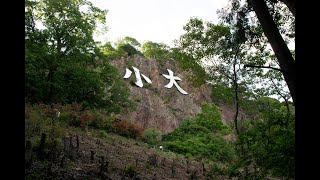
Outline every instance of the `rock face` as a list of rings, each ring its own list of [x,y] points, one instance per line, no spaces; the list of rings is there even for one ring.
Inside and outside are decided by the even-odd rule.
[[[170,132],[180,124],[183,119],[193,116],[200,112],[200,106],[203,101],[211,102],[210,94],[211,90],[208,85],[203,85],[199,87],[194,87],[187,79],[187,72],[183,71],[177,67],[175,60],[159,61],[138,56],[123,58],[119,60],[115,60],[110,62],[119,69],[122,76],[124,76],[127,68],[132,71],[130,78],[125,80],[129,85],[131,93],[131,98],[138,104],[135,110],[126,114],[122,114],[121,118],[126,119],[139,125],[144,128],[157,128],[164,132]],[[179,92],[175,85],[170,88],[163,87],[169,83],[169,79],[167,79],[161,74],[169,74],[167,69],[173,70],[174,76],[181,78],[181,81],[177,81],[180,87],[189,94],[185,95]],[[148,84],[142,77],[143,87],[139,87],[135,85],[136,79],[132,66],[133,66],[140,70],[140,73],[150,78],[153,84]]]

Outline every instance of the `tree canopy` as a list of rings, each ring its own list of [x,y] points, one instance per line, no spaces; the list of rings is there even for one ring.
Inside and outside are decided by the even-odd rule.
[[[163,43],[158,43],[150,41],[147,41],[143,43],[141,47],[141,50],[144,55],[145,56],[149,58],[153,58],[159,60],[169,59],[170,57],[170,47]]]
[[[56,102],[69,103],[78,102],[91,107],[104,107],[111,111],[120,111],[119,106],[128,106],[128,90],[119,74],[118,70],[110,65],[105,55],[99,49],[93,39],[93,33],[98,23],[106,24],[105,16],[108,11],[93,6],[91,2],[82,0],[80,1],[76,0],[70,1],[63,0],[55,1],[51,0],[45,1],[40,0],[38,1],[26,1],[25,43],[26,79],[25,96],[32,102],[39,102],[52,103]]]
[[[103,131],[108,129],[123,136],[134,138],[140,138],[151,145],[161,145],[173,152],[198,159],[212,161],[214,166],[209,173],[242,179],[265,179],[270,176],[289,178],[295,178],[294,150],[295,122],[295,51],[288,48],[288,44],[294,42],[295,32],[295,2],[291,0],[229,0],[230,5],[219,11],[219,23],[207,22],[192,16],[183,27],[184,32],[175,42],[175,47],[170,47],[163,43],[148,41],[141,43],[135,38],[126,36],[115,42],[108,41],[103,44],[94,41],[93,35],[101,26],[106,27],[106,10],[100,9],[87,0],[25,0],[25,95],[28,106],[27,115],[33,121],[43,125],[48,124],[48,117],[53,115],[49,107],[60,106],[65,111],[61,119],[68,125],[83,127],[94,127]],[[179,127],[168,133],[161,132],[154,128],[146,130],[143,134],[143,129],[127,121],[118,121],[117,116],[123,111],[127,111],[133,104],[129,97],[129,89],[116,67],[112,66],[110,62],[136,55],[155,60],[161,63],[168,60],[187,72],[187,79],[195,86],[210,84],[212,103],[202,103],[200,113],[193,117],[184,118]],[[221,105],[233,107],[234,119],[233,124],[223,123],[219,107]],[[236,140],[225,140],[233,134]],[[245,115],[239,119],[240,109]],[[33,134],[32,127],[27,133]],[[278,95],[278,99],[270,98]],[[284,102],[278,100],[283,98]]]

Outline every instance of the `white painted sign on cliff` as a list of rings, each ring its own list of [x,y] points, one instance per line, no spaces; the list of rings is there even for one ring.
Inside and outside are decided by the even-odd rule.
[[[167,74],[162,74],[165,78],[170,80],[168,84],[163,87],[170,88],[172,88],[174,84],[176,88],[177,88],[179,92],[186,95],[187,94],[189,94],[178,85],[177,80],[181,81],[181,78],[174,76],[174,72],[169,69],[166,70],[169,72],[168,76]],[[135,84],[139,87],[143,87],[143,85],[141,77],[142,76],[146,82],[152,84],[152,82],[149,77],[146,76],[140,73],[140,70],[133,66],[132,67],[135,73],[136,80]],[[130,76],[131,78],[132,71],[127,68],[126,67],[126,72],[123,78],[126,79],[128,79]]]

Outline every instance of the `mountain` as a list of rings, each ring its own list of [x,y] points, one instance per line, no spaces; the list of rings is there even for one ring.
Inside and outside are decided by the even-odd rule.
[[[53,179],[168,179],[208,179],[215,166],[212,164],[176,153],[165,146],[163,151],[156,147],[143,143],[142,139],[133,139],[122,137],[118,134],[102,125],[108,123],[113,126],[108,120],[107,114],[99,111],[81,111],[76,104],[64,106],[61,110],[61,116],[55,125],[51,120],[49,105],[29,105],[26,109],[26,124],[25,179],[41,179],[45,177]],[[165,133],[176,129],[185,118],[193,117],[201,111],[201,102],[212,102],[210,85],[206,84],[196,88],[188,79],[188,72],[181,70],[175,60],[160,61],[139,56],[134,56],[111,61],[112,64],[118,68],[122,76],[129,76],[125,80],[130,90],[130,98],[136,103],[135,108],[126,113],[120,114],[118,118],[122,120],[128,120],[144,129],[151,128],[156,128]],[[232,106],[217,104],[220,108],[223,122],[232,121],[233,114]],[[164,76],[169,74],[169,70],[173,71],[173,75],[181,79],[176,83],[189,94],[182,94],[174,84],[171,88],[164,87],[171,81]],[[140,76],[150,78],[151,84],[142,77],[143,87],[139,87],[135,84],[136,80],[134,68],[140,72]],[[90,129],[80,128],[81,122],[91,118]],[[233,141],[233,134],[224,135],[224,140]],[[97,128],[100,122],[100,129],[93,128],[92,123]],[[131,75],[126,73],[132,71]]]
[[[131,97],[136,103],[136,109],[128,113],[124,113],[120,115],[120,119],[126,119],[144,128],[156,128],[164,132],[169,132],[178,126],[184,118],[195,116],[196,114],[200,112],[200,105],[202,101],[212,102],[210,97],[211,91],[210,86],[205,84],[199,87],[194,87],[188,80],[188,72],[182,70],[177,66],[177,62],[174,60],[165,60],[161,61],[147,58],[140,56],[134,56],[132,57],[122,58],[118,60],[113,60],[111,63],[118,68],[123,76],[125,76],[127,67],[132,73],[130,78],[124,80],[130,85]],[[188,93],[187,95],[181,93],[174,84],[171,88],[164,87],[171,81],[162,75],[164,74],[169,75],[168,69],[172,71],[174,76],[180,77],[181,81],[176,81],[179,86]],[[147,83],[142,76],[141,78],[143,82],[143,87],[139,87],[135,84],[136,79],[133,67],[137,68],[141,72],[139,73],[146,76],[151,80],[151,84]]]

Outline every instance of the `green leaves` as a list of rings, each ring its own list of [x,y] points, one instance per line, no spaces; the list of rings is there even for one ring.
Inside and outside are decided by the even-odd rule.
[[[159,144],[161,141],[161,133],[162,135],[161,131],[155,128],[149,128],[144,130],[143,140],[147,143],[151,145],[159,145]]]
[[[33,102],[43,102],[50,103],[57,102],[66,103],[81,102],[85,107],[98,108],[103,108],[108,112],[119,112],[130,107],[132,102],[128,100],[128,96],[129,91],[116,69],[109,64],[107,59],[110,54],[104,55],[93,41],[93,33],[98,23],[104,24],[106,11],[93,6],[91,2],[83,0],[60,0],[56,1],[50,0],[40,0],[38,1],[26,1],[26,41],[25,45],[26,49],[26,84],[25,95]],[[105,44],[105,50],[113,51],[111,45]],[[44,27],[40,29],[35,23],[36,21],[41,22]]]
[[[137,48],[139,48],[141,45],[136,39],[132,37],[127,36],[122,39],[123,40],[118,41],[118,44],[129,44],[134,47]]]
[[[136,54],[140,54],[141,56],[141,52],[139,51],[140,47],[140,43],[134,38],[127,36],[119,40],[115,43],[116,46],[116,50],[120,56],[131,56]]]
[[[212,55],[214,55],[217,50],[217,46],[221,41],[227,37],[229,33],[229,29],[222,25],[215,25],[209,22],[204,23],[201,19],[195,18],[191,18],[188,23],[184,27],[185,32],[180,38],[177,42],[176,45],[183,50],[183,52],[192,57],[198,61],[203,58]]]
[[[251,121],[246,132],[241,134],[238,141],[240,146],[244,147],[241,158],[246,161],[251,160],[255,161],[261,170],[259,171],[270,171],[274,176],[278,176],[290,178],[294,178],[295,165],[294,162],[295,150],[294,146],[295,136],[295,120],[294,111],[292,111],[288,114],[287,108],[281,103],[275,99],[264,97],[258,100],[256,104],[261,115],[259,120]]]
[[[141,50],[144,56],[149,58],[153,58],[157,60],[162,60],[169,59],[170,57],[170,47],[163,43],[156,43],[151,41],[147,41],[143,43],[141,47]]]
[[[179,127],[173,131],[167,134],[163,135],[163,139],[165,147],[170,150],[179,153],[186,155],[191,155],[195,157],[209,159],[215,161],[215,160],[222,161],[231,161],[234,157],[234,151],[231,145],[223,139],[223,135],[229,133],[230,129],[222,123],[218,107],[213,104],[203,103],[201,107],[202,107],[201,112],[194,118],[185,119]]]

